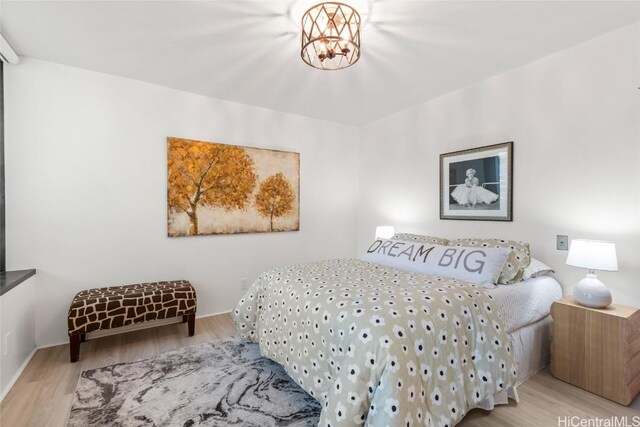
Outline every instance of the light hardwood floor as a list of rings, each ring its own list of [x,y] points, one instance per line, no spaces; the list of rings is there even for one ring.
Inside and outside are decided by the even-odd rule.
[[[196,336],[187,337],[186,324],[174,324],[91,340],[81,345],[80,362],[69,364],[69,348],[65,345],[38,350],[20,378],[0,405],[0,423],[1,427],[26,426],[65,426],[72,398],[80,372],[87,369],[149,357],[180,347],[227,338],[236,335],[236,329],[229,315],[217,315],[196,320]],[[473,409],[465,418],[459,426],[558,426],[558,417],[573,416],[584,418],[627,416],[630,424],[633,416],[640,416],[640,410],[622,406],[553,378],[547,371],[542,371],[518,388],[520,402],[498,407],[491,412]]]

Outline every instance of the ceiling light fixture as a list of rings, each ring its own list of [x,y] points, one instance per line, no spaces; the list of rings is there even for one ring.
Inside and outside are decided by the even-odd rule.
[[[361,17],[355,9],[343,3],[331,2],[324,2],[316,5],[307,10],[302,17],[301,56],[304,62],[315,68],[325,70],[335,70],[349,67],[360,59],[360,31]]]

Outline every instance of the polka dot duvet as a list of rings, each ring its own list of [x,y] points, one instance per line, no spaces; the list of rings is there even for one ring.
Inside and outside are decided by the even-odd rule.
[[[516,369],[509,342],[490,297],[482,287],[457,280],[412,273],[354,259],[338,259],[278,268],[261,275],[234,309],[233,317],[243,339],[258,343],[263,355],[281,364],[292,378],[322,404],[319,426],[415,426],[453,426],[472,408],[496,394],[509,389],[515,384]]]

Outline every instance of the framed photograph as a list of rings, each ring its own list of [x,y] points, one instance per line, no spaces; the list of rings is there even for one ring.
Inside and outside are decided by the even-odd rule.
[[[504,143],[447,153],[440,155],[440,219],[500,221],[512,221],[513,142]]]

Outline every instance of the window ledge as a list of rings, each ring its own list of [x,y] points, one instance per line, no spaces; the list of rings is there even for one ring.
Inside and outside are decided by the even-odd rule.
[[[32,276],[36,274],[36,269],[28,269],[26,270],[20,270],[8,271],[0,272],[0,296],[3,295],[9,291],[25,281]]]

